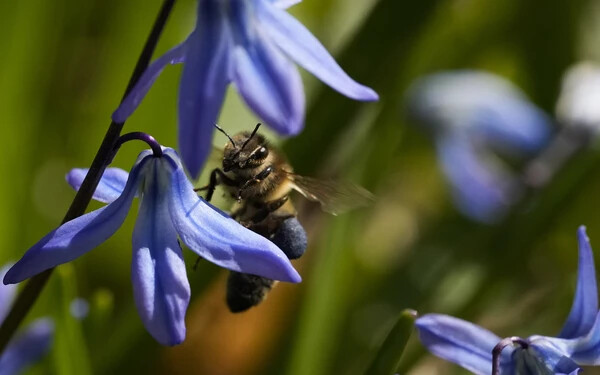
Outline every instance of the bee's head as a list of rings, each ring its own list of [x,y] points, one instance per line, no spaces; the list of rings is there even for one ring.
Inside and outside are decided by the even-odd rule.
[[[223,130],[216,125],[217,129],[226,135],[230,142],[225,145],[223,161],[223,170],[226,172],[238,169],[249,169],[257,167],[262,164],[269,154],[268,146],[265,138],[257,132],[261,124],[259,123],[252,132],[242,132],[231,137]]]

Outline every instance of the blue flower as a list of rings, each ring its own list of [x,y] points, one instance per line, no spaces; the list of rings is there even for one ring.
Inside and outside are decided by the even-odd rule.
[[[106,171],[94,195],[95,199],[110,204],[64,224],[47,235],[32,247],[8,272],[3,283],[17,283],[50,268],[72,260],[96,247],[107,239],[120,227],[128,213],[134,197],[139,194],[141,202],[132,240],[133,246],[132,279],[135,302],[139,313],[146,328],[157,341],[165,345],[181,344],[185,337],[185,315],[190,297],[190,288],[178,237],[192,250],[202,257],[220,266],[235,271],[258,275],[282,281],[299,282],[300,277],[283,252],[269,240],[245,228],[217,209],[207,203],[195,193],[183,170],[178,155],[171,148],[164,148],[162,156],[154,156],[150,150],[142,152],[129,174],[120,170],[111,168]],[[74,170],[66,178],[77,189],[80,185],[86,170]]]
[[[502,352],[500,358],[500,373],[504,375],[523,374],[577,374],[583,365],[600,365],[600,315],[598,309],[598,294],[592,250],[583,225],[578,231],[579,255],[578,277],[574,301],[569,315],[558,337],[551,337],[535,335],[526,339],[512,338],[508,340],[519,345],[506,347]],[[476,374],[487,375],[492,374],[492,352],[502,339],[485,329],[466,321],[445,315],[429,314],[417,319],[416,324],[421,342],[435,355],[459,365]]]
[[[519,89],[503,79],[488,73],[472,71],[460,71],[434,74],[418,80],[408,92],[408,111],[413,118],[427,127],[435,139],[439,159],[444,173],[451,184],[456,205],[466,215],[476,220],[489,223],[498,220],[520,196],[521,188],[519,180],[498,157],[497,153],[518,158],[539,149],[547,143],[551,122],[546,114],[531,103]]]
[[[183,160],[193,178],[197,177],[211,148],[211,138],[224,98],[227,86],[231,81],[248,106],[271,127],[282,135],[294,135],[300,132],[303,126],[305,109],[305,100],[302,82],[298,71],[291,59],[339,92],[353,99],[369,101],[379,99],[374,91],[352,80],[339,66],[315,37],[299,22],[283,9],[299,1],[247,0],[199,0],[197,26],[183,43],[175,47],[159,58],[148,68],[136,86],[112,116],[116,122],[124,122],[137,107],[160,73],[167,64],[184,63],[179,93],[179,145]]]
[[[36,320],[14,338],[10,342],[0,357],[0,375],[14,375],[19,373],[28,365],[35,362],[45,354],[49,348],[51,343],[54,329],[52,322],[46,318],[42,318]],[[0,285],[0,323],[5,319],[16,293],[16,286],[12,285]],[[0,278],[4,277],[9,267],[5,267],[0,270]]]

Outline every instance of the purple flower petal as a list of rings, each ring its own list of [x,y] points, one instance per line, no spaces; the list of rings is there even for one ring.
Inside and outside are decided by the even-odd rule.
[[[152,164],[148,166],[138,217],[133,235],[133,246],[132,279],[135,301],[140,316],[146,328],[159,343],[170,346],[180,344],[186,337],[185,316],[190,298],[190,288],[181,249],[177,240],[177,235],[169,217],[167,192],[160,189],[166,185],[158,180],[165,176],[158,176],[165,173],[161,168],[170,168],[164,165],[165,159],[154,159]]]
[[[480,152],[473,146],[469,139],[456,134],[439,135],[436,142],[438,154],[444,173],[452,185],[454,199],[459,209],[468,216],[476,220],[487,223],[491,223],[501,218],[507,209],[519,196],[518,186],[512,176],[494,159],[493,155]]]
[[[269,0],[273,5],[281,9],[286,9],[301,2],[303,0]]]
[[[125,187],[129,173],[119,168],[106,168],[92,198],[95,200],[105,203],[110,203],[117,199],[122,193]],[[68,183],[74,190],[78,191],[86,176],[89,169],[85,168],[74,168],[65,176]]]
[[[489,331],[469,322],[446,315],[436,314],[427,314],[417,319],[415,323],[421,343],[433,354],[444,359],[457,364],[476,374],[485,375],[491,374],[492,366],[492,350],[499,343],[501,339]],[[512,348],[508,347],[503,350],[501,357],[501,367],[508,368],[512,367],[511,358]]]
[[[164,153],[171,161],[173,169],[170,183],[169,202],[169,209],[172,221],[182,241],[192,250],[202,257],[222,267],[235,271],[257,275],[273,279],[292,282],[300,282],[301,278],[283,252],[269,240],[245,228],[238,223],[207,203],[197,195],[178,162],[178,158],[175,152],[169,149]]]
[[[111,236],[119,228],[126,217],[138,187],[140,171],[151,158],[147,158],[149,151],[144,151],[140,155],[129,176],[125,189],[120,197],[108,205],[67,222],[51,232],[30,248],[20,260],[9,270],[4,278],[4,284],[18,283],[45,270],[70,261],[95,248]]]
[[[282,135],[296,135],[302,130],[304,123],[305,101],[303,85],[297,69],[281,52],[277,50],[267,38],[258,32],[247,46],[237,45],[234,50],[234,57],[233,80],[237,89],[249,107],[272,128]]]
[[[184,163],[193,178],[197,177],[212,148],[212,135],[224,98],[227,86],[229,82],[231,41],[227,26],[219,5],[215,2],[209,1],[200,1],[199,6],[197,26],[186,42],[186,61],[184,65],[179,92],[178,112],[179,116],[179,146]]]
[[[328,85],[342,94],[357,100],[371,101],[378,100],[378,96],[372,89],[358,83],[347,75],[323,46],[302,24],[284,10],[278,8],[266,0],[255,0],[258,17],[260,21],[260,27],[274,42],[279,47],[294,61]]]
[[[480,139],[491,145],[513,152],[526,151],[535,151],[545,144],[550,134],[551,121],[547,115],[528,100],[524,93],[508,81],[500,77],[486,72],[465,70],[445,72],[430,75],[418,80],[409,91],[408,102],[410,113],[420,121],[436,130],[445,129],[458,130]]]
[[[12,375],[20,373],[26,366],[38,360],[42,355],[46,353],[51,344],[54,328],[52,322],[48,319],[38,319],[28,326],[24,332],[18,334],[14,339],[10,341],[7,347],[0,357],[0,375]]]
[[[122,102],[112,116],[113,121],[117,123],[124,123],[128,118],[137,108],[153,84],[168,63],[172,65],[184,62],[185,56],[185,42],[170,50],[150,64],[144,72],[137,83],[126,98]]]
[[[577,285],[574,299],[571,311],[559,336],[562,338],[575,338],[586,335],[594,325],[598,311],[598,294],[592,249],[588,238],[586,234],[586,228],[582,225],[578,230],[577,234],[579,246],[579,259]]]
[[[563,373],[569,374],[579,369],[579,365],[569,357],[571,353],[568,350],[567,340],[541,336],[533,336],[528,339],[530,346],[526,351],[530,358],[520,365],[528,367],[530,373],[537,373],[550,375]]]
[[[568,346],[565,350],[569,353],[574,361],[581,365],[600,365],[600,313],[597,313],[595,323],[590,330],[585,336],[574,339],[554,339],[554,341],[561,340],[562,345]]]
[[[489,143],[493,145],[497,145],[509,151],[517,152],[522,151],[533,152],[545,145],[550,135],[551,121],[546,114],[524,98],[503,97],[491,98],[488,106],[483,105],[473,109],[470,120],[472,133],[477,133]],[[479,91],[473,95],[482,95]]]
[[[9,311],[17,291],[16,285],[8,285],[0,284],[0,324],[2,323]],[[6,274],[8,270],[13,264],[8,264],[0,269],[0,279],[3,279]]]

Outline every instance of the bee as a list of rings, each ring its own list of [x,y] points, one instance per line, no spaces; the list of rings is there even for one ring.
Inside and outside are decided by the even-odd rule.
[[[323,210],[334,215],[350,209],[368,204],[373,198],[372,194],[359,186],[340,184],[333,181],[323,180],[297,175],[293,171],[284,154],[270,144],[263,135],[258,133],[260,122],[252,132],[242,132],[231,137],[215,123],[215,127],[229,139],[223,150],[222,168],[212,169],[208,186],[196,190],[206,190],[206,201],[211,200],[217,185],[222,186],[236,202],[231,211],[231,217],[247,228],[269,239],[281,249],[289,259],[297,259],[303,255],[307,246],[307,235],[297,218],[297,213],[289,197],[290,191],[295,190],[309,200],[321,203]],[[228,278],[226,302],[231,312],[242,312],[258,304],[265,299],[268,293],[275,286],[275,281],[264,277],[231,271]]]

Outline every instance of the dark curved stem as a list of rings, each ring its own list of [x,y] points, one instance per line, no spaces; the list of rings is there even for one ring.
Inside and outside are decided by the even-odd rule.
[[[527,341],[519,337],[514,336],[512,337],[507,337],[502,340],[493,348],[492,353],[493,357],[492,358],[492,375],[500,375],[500,360],[501,354],[505,347],[516,344],[520,345],[522,348],[527,349],[529,345]]]
[[[144,142],[148,144],[152,150],[155,157],[161,157],[163,154],[161,146],[155,139],[154,137],[146,133],[142,132],[130,132],[119,137],[116,146],[115,144],[114,152],[116,153],[122,144],[129,141],[135,140],[139,140]]]
[[[85,178],[62,222],[64,223],[82,215],[85,211],[104,171],[112,158],[114,148],[118,140],[124,123],[116,123],[112,121]],[[0,327],[0,356],[4,350],[6,346],[40,294],[54,269],[51,268],[31,278],[18,296],[6,318]],[[127,96],[149,64],[159,38],[176,0],[164,0],[161,8],[141,53],[124,94],[123,99]]]
[[[586,148],[594,137],[593,131],[585,126],[579,126],[572,124],[567,124],[562,126],[560,131],[554,137],[550,143],[532,160],[525,166],[522,178],[523,182],[527,187],[538,190],[544,188],[554,177],[559,170],[578,152]]]

